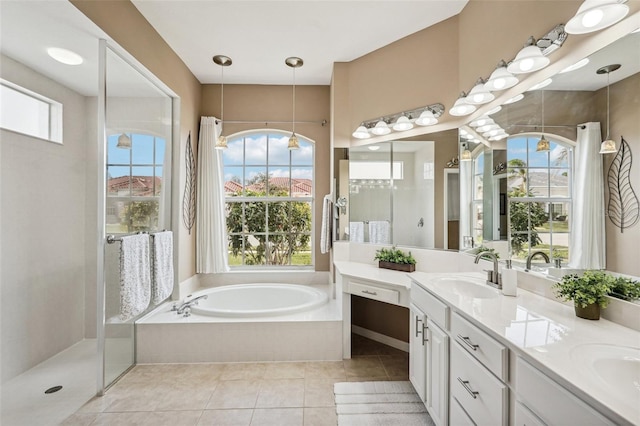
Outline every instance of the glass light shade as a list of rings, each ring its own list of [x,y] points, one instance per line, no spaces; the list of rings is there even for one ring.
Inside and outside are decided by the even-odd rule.
[[[288,149],[292,150],[296,150],[299,149],[299,143],[298,138],[295,133],[292,133],[291,137],[289,138],[288,145]]]
[[[431,110],[424,110],[416,120],[415,123],[420,126],[426,126],[433,125],[437,123],[438,123],[438,119],[436,118]]]
[[[500,126],[494,123],[492,124],[486,124],[482,126],[477,127],[476,130],[477,132],[482,133],[487,132],[491,130],[500,128]]]
[[[505,101],[503,105],[506,105],[514,103],[519,101],[523,99],[524,98],[524,94],[521,93]]]
[[[124,133],[118,137],[118,141],[116,147],[116,148],[127,149],[131,149],[132,146],[130,137]]]
[[[550,59],[544,56],[543,55],[541,49],[535,45],[530,45],[525,47],[517,54],[515,59],[506,67],[508,71],[514,74],[521,74],[530,73],[541,69],[545,67],[550,63]]]
[[[465,98],[459,98],[454,104],[450,110],[449,109],[449,114],[456,116],[463,116],[468,115],[474,112],[477,108],[473,105],[468,104],[465,100]]]
[[[549,142],[545,137],[543,134],[541,138],[537,143],[536,152],[547,152],[550,150],[550,146]]]
[[[485,115],[492,115],[502,110],[502,106],[499,105],[485,113],[487,114]]]
[[[501,133],[496,135],[489,138],[490,141],[496,141],[501,140],[509,136],[509,134],[505,133]]]
[[[403,115],[399,117],[393,125],[393,130],[396,131],[404,131],[412,129],[414,127],[412,122],[409,119],[409,118]]]
[[[375,135],[379,136],[389,134],[391,131],[386,122],[382,120],[381,120],[376,123],[375,127],[371,129],[371,132]]]
[[[610,26],[622,20],[629,13],[629,8],[627,5],[620,3],[616,0],[585,0],[579,8],[575,15],[569,20],[565,26],[565,32],[569,34],[584,34],[600,30]]]
[[[490,91],[498,91],[507,89],[512,87],[516,85],[519,81],[519,79],[509,72],[506,67],[500,67],[493,71],[493,72],[485,84],[485,88]]]
[[[370,136],[369,132],[365,126],[359,126],[352,134],[353,137],[359,139],[365,139],[370,138]]]
[[[465,148],[462,153],[460,159],[460,161],[471,161],[472,159],[472,155],[471,151],[466,148]]]
[[[526,90],[529,91],[533,91],[541,89],[545,87],[546,87],[552,83],[552,79],[550,78],[547,79],[535,85],[528,89]]]
[[[478,127],[483,126],[489,124],[494,124],[494,120],[492,118],[486,117],[481,117],[475,120],[474,120],[469,123],[469,126],[474,127]]]
[[[214,149],[226,149],[228,148],[226,136],[220,135],[217,139]]]
[[[570,72],[581,68],[585,66],[590,62],[589,58],[583,58],[583,59],[568,67],[567,67],[559,72],[559,74],[562,74]]]
[[[483,136],[486,138],[492,137],[502,133],[505,131],[501,128],[495,128],[483,133]]]
[[[484,83],[479,83],[474,86],[465,99],[467,103],[474,105],[479,105],[487,103],[495,99],[495,96],[486,89]]]
[[[611,139],[607,139],[601,143],[601,147],[599,153],[602,154],[614,153],[617,152],[617,149],[615,141]]]

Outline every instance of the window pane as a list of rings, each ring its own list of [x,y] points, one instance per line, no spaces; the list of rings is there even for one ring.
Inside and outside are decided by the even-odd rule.
[[[292,186],[292,197],[311,197],[313,194],[313,169],[305,167],[297,167],[292,170],[292,175],[293,179]]]
[[[28,135],[45,139],[49,139],[50,115],[50,104],[27,94],[4,85],[0,83],[0,127]]]
[[[266,224],[266,202],[249,202],[244,204],[244,232],[253,233],[265,232]]]
[[[245,165],[265,165],[267,162],[267,139],[266,135],[256,135],[252,136],[245,137]]]
[[[262,196],[266,195],[267,187],[267,180],[266,167],[246,167],[245,170],[245,186],[246,184],[245,193],[246,196]]]
[[[549,151],[545,151],[539,152],[536,151],[538,142],[540,140],[540,137],[535,138],[529,138],[528,143],[529,150],[528,161],[528,167],[549,167]]]
[[[550,144],[550,166],[555,167],[569,167],[569,160],[572,153],[571,149],[551,141]]]
[[[130,164],[130,160],[131,150],[129,149],[118,148],[117,145],[118,137],[121,135],[112,135],[108,137],[107,146],[107,163],[112,164]]]
[[[479,200],[483,199],[483,176],[481,175],[475,175],[474,178],[474,193],[473,197],[475,200]]]
[[[290,162],[290,155],[296,151],[294,150],[290,151],[288,148],[288,143],[289,135],[271,134],[269,137],[269,164],[273,166],[288,166]],[[300,143],[302,146],[303,141],[300,139]]]
[[[529,193],[526,195],[534,197],[549,197],[549,169],[529,169],[528,177],[527,181]]]
[[[156,179],[154,176],[154,168],[145,166],[141,167],[132,167],[131,186],[131,196],[142,196],[146,197],[154,195],[154,189],[156,185]]]
[[[244,156],[244,145],[243,138],[237,138],[228,140],[228,148],[223,150],[222,151],[223,164],[226,166],[231,165],[231,166],[242,165]]]
[[[269,233],[281,233],[286,230],[290,229],[289,222],[290,213],[289,209],[290,207],[288,202],[273,202],[268,204],[268,227]]]
[[[274,170],[270,169],[269,190],[269,196],[275,196],[286,197],[290,196],[290,188],[292,183],[288,176],[288,170],[284,171],[278,170]],[[285,174],[285,177],[278,177],[279,174]]]
[[[524,137],[514,137],[508,139],[507,159],[511,166],[512,160],[517,160],[513,164],[515,165],[523,163],[526,164],[527,160],[527,139]]]
[[[131,134],[132,142],[132,164],[153,164],[154,160],[154,140],[153,136],[148,135],[136,134]]]
[[[163,139],[159,138],[155,138],[155,163],[158,164],[164,164],[165,160],[166,141]]]
[[[550,169],[550,174],[549,178],[550,184],[550,197],[570,197],[569,180],[569,169]]]
[[[106,205],[106,234],[121,233],[127,233],[127,228],[123,215],[126,204],[124,201],[119,200],[112,198],[107,198]]]
[[[126,232],[149,231],[158,230],[158,218],[159,204],[158,200],[150,200],[148,201],[134,201],[126,203],[121,215],[121,219],[126,228]]]
[[[245,265],[263,265],[266,263],[265,250],[265,246],[266,236],[263,234],[250,235],[245,236],[245,242],[243,254],[244,258]]]
[[[163,167],[156,167],[155,170],[154,191],[154,195],[158,196],[161,195],[162,188],[164,183],[163,172]]]
[[[107,171],[108,180],[107,181],[107,196],[130,196],[130,168],[122,166],[108,166]]]
[[[294,239],[292,244],[295,249],[295,253],[292,254],[291,259],[291,264],[297,266],[312,265],[311,247],[310,249],[311,236],[308,234],[300,234],[293,236]]]
[[[300,148],[297,150],[291,150],[291,163],[294,165],[313,165],[313,147],[311,143],[300,139],[299,142]]]
[[[243,187],[243,167],[224,167],[225,192],[226,196],[235,196],[242,195]]]
[[[290,220],[289,218],[290,227],[289,231],[294,234],[311,233],[312,203],[310,202],[299,202],[293,201],[289,202],[290,206]]]
[[[227,219],[226,217],[227,233],[230,235],[237,233],[242,233],[245,228],[244,223],[245,223],[244,216],[244,204],[237,202],[227,202],[226,205],[226,209]],[[237,245],[238,241],[233,240],[230,242],[234,243],[234,248],[242,248]]]

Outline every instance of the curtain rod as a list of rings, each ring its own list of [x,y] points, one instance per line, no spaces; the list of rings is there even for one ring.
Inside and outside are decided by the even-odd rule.
[[[224,123],[231,124],[264,124],[266,127],[270,124],[293,124],[293,121],[276,121],[262,120],[264,121],[256,120],[224,120]],[[295,123],[298,124],[319,124],[324,127],[329,122],[325,119],[320,121],[300,121],[296,120]],[[221,120],[216,120],[217,125]]]

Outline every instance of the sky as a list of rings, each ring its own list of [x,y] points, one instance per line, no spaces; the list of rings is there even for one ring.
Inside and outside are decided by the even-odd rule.
[[[132,137],[132,149],[124,149],[116,147],[120,134],[116,134],[108,136],[107,151],[107,164],[116,164],[119,166],[108,166],[108,173],[112,177],[128,176],[130,172],[128,164],[136,164],[131,171],[134,176],[153,176],[154,150],[154,138],[155,140],[155,163],[160,166],[156,168],[155,176],[163,176],[162,172],[164,160],[166,143],[164,139],[150,135],[134,134]]]

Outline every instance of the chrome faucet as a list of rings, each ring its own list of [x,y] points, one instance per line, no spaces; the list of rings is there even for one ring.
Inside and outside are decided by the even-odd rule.
[[[546,263],[550,263],[550,260],[547,254],[541,251],[535,251],[528,256],[526,262],[526,266],[525,271],[529,271],[531,268],[531,262],[534,257],[538,255],[541,255],[544,259]]]
[[[202,295],[192,299],[186,300],[179,306],[175,303],[172,308],[172,311],[176,311],[177,315],[183,315],[183,313],[185,317],[191,316],[190,315],[191,306],[198,305],[198,301],[201,299],[207,299],[209,295]]]
[[[488,251],[482,251],[477,254],[474,263],[478,264],[479,260],[483,257],[489,257],[493,262],[493,270],[485,270],[487,273],[487,277],[486,284],[498,289],[502,289],[501,275],[499,272],[499,266],[497,257],[494,252]]]

